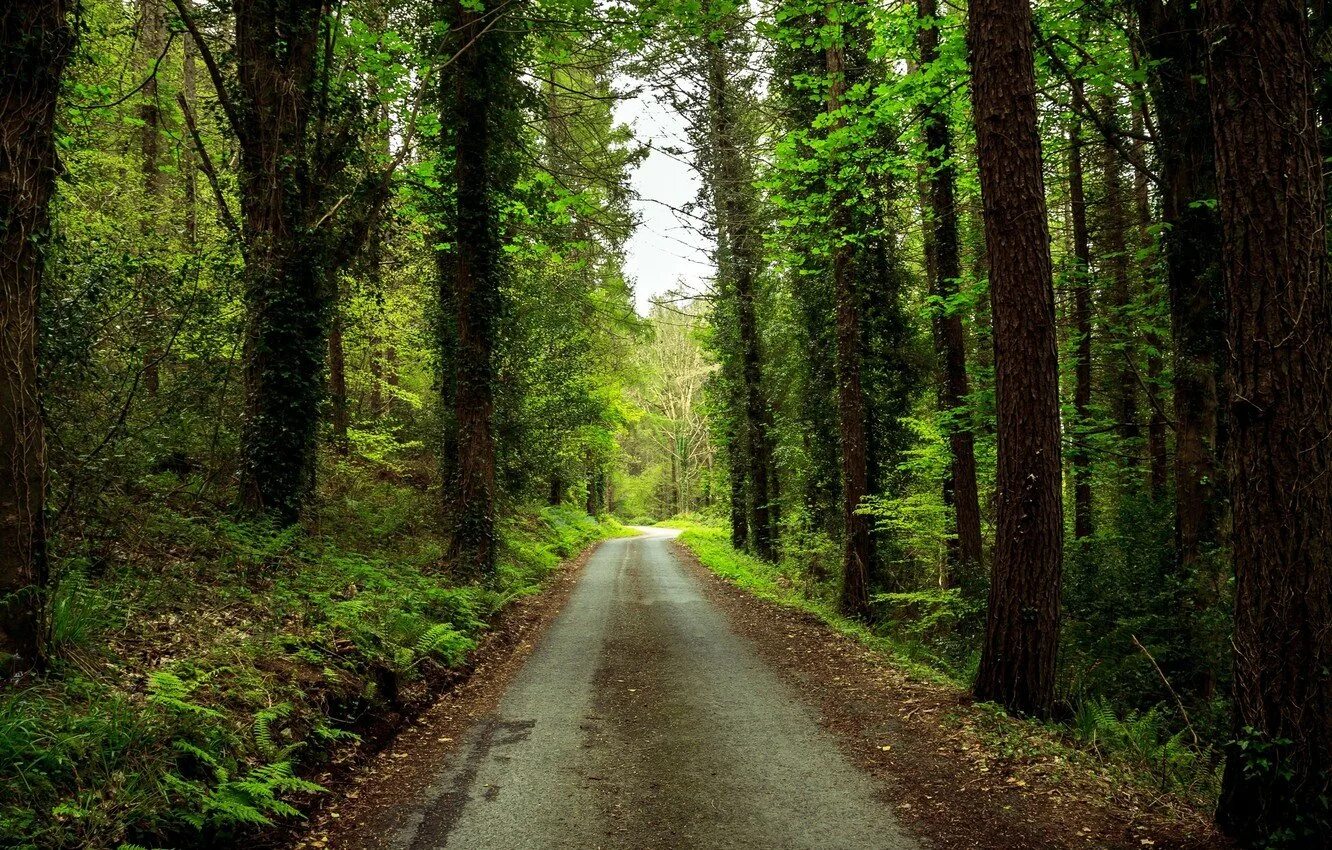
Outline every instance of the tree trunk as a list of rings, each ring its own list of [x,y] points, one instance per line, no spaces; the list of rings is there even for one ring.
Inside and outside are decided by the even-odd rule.
[[[1208,68],[1223,238],[1222,267],[1227,296],[1229,463],[1234,515],[1235,621],[1235,736],[1249,747],[1229,749],[1218,816],[1223,827],[1250,844],[1284,834],[1289,842],[1311,847],[1332,847],[1332,825],[1325,805],[1332,786],[1332,529],[1332,291],[1328,281],[1323,182],[1311,47],[1304,3],[1288,1],[1203,0],[1210,52]]]
[[[955,513],[957,541],[956,560],[943,584],[955,587],[959,572],[976,572],[982,563],[982,532],[973,434],[965,401],[970,391],[966,362],[966,336],[961,314],[945,307],[937,322],[936,346],[944,370],[938,406],[948,416],[951,462],[948,491]],[[945,304],[956,295],[958,279],[962,278],[956,202],[956,166],[953,160],[952,135],[945,106],[938,102],[924,111],[923,120],[926,149],[929,263],[934,292]],[[936,24],[923,25],[919,33],[920,62],[924,68],[938,60],[939,29]],[[918,10],[922,21],[933,21],[937,15],[937,0],[919,0]]]
[[[196,154],[191,144],[182,144],[180,168],[184,185],[185,221],[185,229],[186,239],[191,252],[196,248],[198,236]],[[196,100],[196,70],[195,49],[190,39],[185,37],[182,42],[182,86],[181,95],[193,111]]]
[[[235,49],[239,87],[240,190],[246,253],[245,415],[242,436],[242,501],[249,509],[265,512],[284,523],[295,522],[312,486],[319,409],[324,395],[323,377],[329,299],[324,286],[324,256],[308,235],[312,211],[321,210],[318,191],[313,191],[306,142],[319,49],[323,5],[321,0],[289,0],[279,3],[244,0],[235,4]]]
[[[969,8],[969,42],[978,157],[990,272],[995,357],[998,448],[996,538],[986,632],[975,690],[978,699],[998,701],[1011,711],[1044,715],[1052,708],[1058,639],[1063,532],[1058,384],[1052,271],[1035,100],[1031,11],[1027,0],[973,0]]]
[[[136,282],[145,319],[147,347],[143,357],[143,388],[150,398],[156,396],[160,387],[159,363],[163,354],[157,340],[162,317],[158,296],[164,283],[161,263],[158,256],[161,229],[159,218],[164,212],[162,204],[166,186],[161,166],[162,113],[160,105],[158,70],[164,56],[166,28],[161,0],[141,0],[139,23],[139,47],[144,83],[140,92],[139,117],[141,122],[140,145],[144,200],[140,223],[143,250]]]
[[[710,169],[720,234],[718,251],[724,286],[733,298],[739,346],[746,439],[749,494],[753,519],[752,541],[756,555],[768,561],[776,560],[776,530],[772,518],[769,478],[773,466],[768,403],[763,390],[760,343],[756,305],[757,280],[764,261],[752,169],[746,157],[729,86],[733,77],[725,52],[726,44],[707,39],[709,118],[714,146],[715,167]]]
[[[11,672],[42,665],[43,605],[48,571],[45,518],[46,459],[38,373],[39,305],[42,292],[43,250],[49,225],[49,207],[58,167],[53,125],[63,73],[76,37],[69,20],[70,8],[64,0],[11,0],[0,11],[0,542],[0,669]]]
[[[837,400],[840,433],[844,543],[840,608],[845,615],[859,617],[869,614],[869,573],[873,560],[873,544],[868,517],[858,513],[862,500],[868,493],[868,443],[865,395],[861,376],[862,356],[860,304],[852,276],[848,209],[852,198],[834,199],[835,220],[832,224],[832,271],[835,301]],[[843,105],[848,83],[843,44],[848,26],[841,24],[841,35],[826,48],[826,68],[830,83],[827,106],[835,130],[844,127]]]
[[[496,554],[496,443],[494,430],[497,326],[501,304],[501,286],[508,273],[499,203],[501,194],[512,186],[504,146],[515,143],[503,133],[519,131],[513,124],[512,60],[510,40],[515,36],[492,25],[496,10],[480,11],[462,2],[451,3],[453,32],[461,49],[450,69],[452,114],[442,117],[453,129],[456,195],[453,296],[456,336],[454,409],[457,443],[451,561],[466,573],[487,574],[494,569]]]
[[[341,304],[334,303],[328,341],[328,366],[333,450],[339,455],[348,456],[350,447],[348,433],[349,419],[344,344],[341,317]]]
[[[1220,506],[1215,458],[1218,434],[1217,382],[1219,341],[1223,332],[1224,298],[1219,280],[1220,224],[1210,201],[1216,198],[1215,155],[1204,68],[1206,47],[1198,12],[1191,0],[1138,0],[1140,28],[1152,70],[1148,83],[1158,118],[1158,155],[1163,178],[1162,201],[1163,244],[1174,343],[1175,475],[1175,540],[1180,581],[1200,585],[1195,601],[1202,608],[1219,592],[1220,575],[1201,575],[1204,550],[1217,542]]]
[[[1090,409],[1092,389],[1092,323],[1090,251],[1084,179],[1082,123],[1077,104],[1082,102],[1080,80],[1074,80],[1074,119],[1069,135],[1070,146],[1069,181],[1074,248],[1073,252],[1074,318],[1076,338],[1074,403],[1075,413],[1071,457],[1074,482],[1074,535],[1079,541],[1093,534],[1092,494],[1087,432],[1091,424]]]
[[[561,473],[557,471],[551,474],[549,485],[548,505],[553,506],[560,506],[563,502],[566,487],[565,482]]]
[[[1153,500],[1160,500],[1165,493],[1168,473],[1167,421],[1160,386],[1164,367],[1162,354],[1167,342],[1154,330],[1148,333],[1147,378],[1146,386],[1149,411],[1147,450],[1149,466],[1149,488]],[[1139,138],[1134,141],[1136,161],[1145,165],[1135,169],[1134,189],[1139,248],[1146,258],[1139,264],[1143,270],[1142,287],[1145,294],[1155,293],[1155,282],[1150,272],[1154,265],[1154,240],[1151,234],[1151,210],[1148,177],[1144,168],[1147,161],[1147,146],[1145,141]],[[1134,136],[1141,136],[1144,130],[1141,112],[1146,106],[1135,104],[1133,128]]]
[[[1109,372],[1113,377],[1112,415],[1121,444],[1118,449],[1130,467],[1137,465],[1141,432],[1137,395],[1137,378],[1133,363],[1132,318],[1128,312],[1132,302],[1126,233],[1128,229],[1128,204],[1120,154],[1113,145],[1106,143],[1100,146],[1100,167],[1103,190],[1099,234],[1101,260],[1106,272],[1110,310],[1111,342]],[[1107,95],[1100,100],[1103,120],[1118,132],[1118,103]]]

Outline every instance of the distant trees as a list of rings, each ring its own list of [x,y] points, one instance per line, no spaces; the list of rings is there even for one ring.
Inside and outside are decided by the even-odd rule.
[[[994,324],[998,450],[996,538],[985,636],[975,692],[978,698],[1000,702],[1012,711],[1043,715],[1053,706],[1059,627],[1063,533],[1060,456],[1060,426],[1051,259],[1036,112],[1030,6],[1028,0],[973,0],[969,8],[968,40],[972,72],[972,87]]]
[[[28,669],[42,661],[44,596],[49,569],[46,535],[46,448],[38,363],[39,313],[43,289],[45,252],[49,236],[49,207],[58,170],[54,125],[63,74],[75,43],[70,4],[61,0],[17,0],[0,9],[0,667],[11,671]]]

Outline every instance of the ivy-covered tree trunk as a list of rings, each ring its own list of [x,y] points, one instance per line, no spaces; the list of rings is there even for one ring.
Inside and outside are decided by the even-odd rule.
[[[1203,0],[1210,53],[1208,69],[1223,238],[1222,267],[1227,296],[1229,459],[1234,516],[1233,557],[1235,572],[1235,745],[1229,750],[1218,817],[1224,827],[1251,845],[1275,839],[1305,847],[1332,847],[1332,819],[1327,806],[1332,789],[1332,489],[1332,287],[1328,275],[1323,168],[1318,127],[1314,59],[1304,3],[1292,1]]]
[[[956,202],[956,166],[954,162],[952,133],[942,101],[938,101],[923,114],[926,157],[929,251],[934,293],[945,305],[939,318],[936,344],[943,371],[938,407],[950,418],[948,430],[951,464],[946,487],[955,515],[957,541],[955,559],[944,584],[956,585],[959,571],[976,572],[982,561],[982,530],[973,435],[969,413],[964,406],[970,391],[966,360],[966,335],[961,313],[947,304],[957,293],[957,282],[962,276]],[[921,67],[927,68],[939,59],[937,0],[918,0],[918,10],[922,23],[918,38]]]
[[[993,312],[998,444],[996,540],[985,638],[975,690],[978,699],[997,701],[1015,713],[1048,714],[1054,698],[1055,659],[1058,645],[1063,533],[1060,455],[1060,428],[1052,269],[1036,110],[1030,0],[973,0],[969,7],[968,41]]]
[[[0,9],[0,670],[16,672],[42,663],[42,606],[48,572],[45,513],[46,457],[38,371],[39,307],[43,284],[43,248],[49,225],[49,207],[57,171],[54,123],[62,76],[75,41],[68,3],[58,0],[13,0]]]
[[[740,373],[748,481],[748,493],[753,518],[751,542],[757,555],[768,561],[776,560],[777,535],[771,503],[772,495],[769,480],[773,470],[768,404],[762,384],[761,356],[756,301],[758,277],[763,265],[763,249],[752,169],[747,160],[732,94],[733,76],[725,51],[727,44],[708,39],[706,47],[710,134],[714,142],[713,165],[709,172],[720,234],[718,257],[723,296],[731,299],[739,351]]]
[[[496,477],[495,396],[497,331],[501,308],[501,290],[508,275],[500,208],[503,196],[512,189],[514,168],[511,147],[517,143],[519,102],[516,87],[514,12],[510,9],[481,9],[461,1],[449,3],[450,55],[457,54],[448,70],[446,103],[440,122],[451,130],[456,201],[453,220],[451,300],[454,338],[452,402],[456,452],[449,484],[452,502],[450,561],[463,573],[486,574],[493,570],[496,557]],[[589,514],[597,509],[596,469],[589,467]],[[494,16],[503,15],[509,25],[495,25]]]
[[[323,371],[326,343],[328,299],[323,289],[322,260],[311,239],[311,181],[307,137],[319,51],[323,3],[318,0],[242,0],[235,4],[235,46],[239,95],[234,122],[240,142],[240,190],[245,246],[245,296],[247,311],[244,363],[246,400],[242,442],[241,494],[244,505],[288,523],[294,522],[311,489],[319,406],[324,396]]]
[[[163,113],[161,108],[159,78],[166,48],[165,21],[162,0],[141,0],[139,12],[139,43],[144,84],[140,93],[139,118],[142,123],[140,130],[144,201],[140,226],[144,253],[141,257],[137,283],[144,312],[147,342],[143,358],[142,374],[145,393],[151,398],[159,392],[162,351],[157,339],[161,322],[161,306],[158,302],[165,282],[158,253],[165,231],[159,222],[166,216],[163,201],[166,187],[162,166]]]
[[[869,577],[874,559],[873,544],[868,517],[858,512],[862,501],[869,491],[869,451],[866,416],[867,408],[862,376],[863,355],[859,293],[854,280],[853,247],[850,241],[851,207],[856,201],[843,189],[836,188],[844,176],[835,174],[832,202],[834,208],[831,237],[833,241],[831,267],[835,305],[836,374],[842,481],[843,555],[840,609],[849,616],[866,616],[869,611]],[[848,24],[839,20],[839,35],[826,47],[826,70],[828,78],[827,110],[835,132],[845,126],[843,111],[848,87],[845,47]]]

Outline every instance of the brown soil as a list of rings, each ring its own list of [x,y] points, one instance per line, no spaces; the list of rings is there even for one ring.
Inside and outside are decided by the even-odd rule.
[[[955,688],[913,681],[859,642],[838,633],[810,614],[757,598],[705,569],[688,549],[674,543],[681,560],[697,573],[712,600],[727,612],[736,631],[754,642],[759,654],[795,686],[825,726],[836,736],[845,755],[881,782],[885,799],[908,829],[940,848],[992,848],[996,850],[1054,850],[1058,848],[1229,848],[1202,814],[1168,796],[1150,794],[1081,758],[1072,764],[1065,749],[1051,745],[1049,733],[988,713]],[[1002,735],[1012,753],[996,753],[996,734]]]
[[[469,727],[495,707],[509,683],[567,601],[582,568],[596,548],[595,544],[551,578],[540,594],[521,598],[506,606],[480,642],[467,667],[442,696],[401,730],[383,750],[313,778],[333,791],[322,798],[324,804],[311,814],[306,828],[283,844],[291,850],[338,848],[374,848],[394,830],[404,794],[429,782]]]

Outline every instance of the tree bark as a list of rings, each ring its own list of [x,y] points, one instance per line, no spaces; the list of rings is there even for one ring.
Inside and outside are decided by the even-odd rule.
[[[1090,250],[1084,178],[1082,123],[1078,105],[1082,102],[1080,80],[1074,80],[1074,118],[1069,134],[1070,157],[1069,164],[1069,184],[1073,238],[1074,323],[1076,336],[1074,409],[1075,418],[1071,459],[1074,482],[1074,537],[1079,540],[1091,537],[1093,530],[1091,473],[1086,433],[1091,423],[1090,409],[1092,390],[1092,322]]]
[[[1031,11],[1027,0],[975,0],[970,4],[968,36],[978,156],[990,272],[995,356],[998,442],[997,531],[985,638],[975,690],[978,699],[998,701],[1011,711],[1044,716],[1052,709],[1058,637],[1063,535],[1057,359],[1052,272],[1035,99]]]
[[[1235,735],[1249,750],[1229,749],[1218,816],[1223,828],[1254,844],[1281,833],[1308,847],[1332,847],[1332,828],[1325,804],[1332,786],[1332,465],[1332,291],[1328,280],[1324,194],[1313,58],[1305,4],[1291,0],[1203,0],[1210,53],[1208,71],[1223,238],[1222,267],[1227,296],[1229,463],[1234,515],[1235,621]]]
[[[39,307],[43,284],[43,248],[48,235],[49,207],[58,167],[53,129],[62,76],[76,38],[69,19],[70,5],[62,0],[13,0],[0,9],[0,669],[11,673],[43,664],[43,611],[48,569],[45,517],[46,462],[38,367]]]
[[[959,571],[970,573],[979,570],[983,556],[982,530],[973,435],[966,400],[970,391],[966,360],[966,333],[960,313],[945,306],[957,293],[957,281],[962,277],[956,199],[956,165],[953,160],[953,138],[943,103],[936,103],[924,111],[923,120],[926,149],[929,264],[934,293],[946,304],[937,321],[936,347],[944,371],[938,407],[948,416],[951,460],[946,497],[954,508],[957,539],[956,560],[944,581],[945,586],[956,586]],[[938,60],[937,0],[919,0],[918,10],[922,23],[918,38],[921,66],[926,67]]]
[[[344,343],[340,311],[342,306],[335,301],[332,311],[332,316],[328,338],[329,358],[328,364],[332,435],[332,448],[338,455],[347,456],[350,449],[348,432],[349,420]]]
[[[156,396],[160,387],[159,362],[163,354],[157,340],[162,311],[157,297],[164,282],[161,262],[157,255],[160,230],[159,218],[164,212],[162,202],[166,187],[161,165],[161,142],[163,132],[158,73],[166,48],[166,28],[162,0],[141,0],[138,30],[139,48],[145,82],[140,93],[139,118],[142,123],[140,130],[140,146],[144,201],[140,222],[143,249],[136,281],[145,322],[147,346],[143,356],[143,387],[148,398]]]

